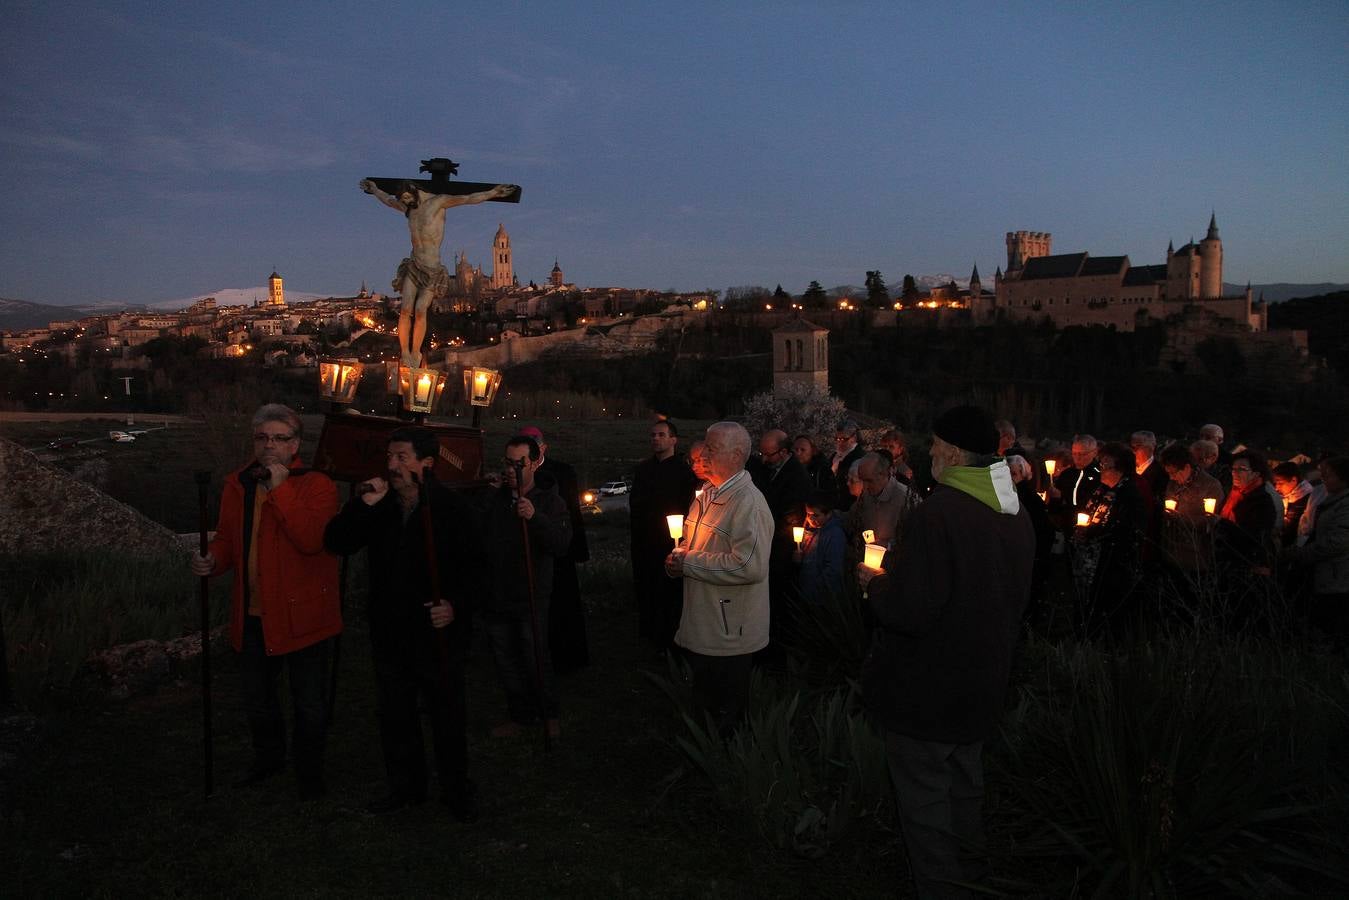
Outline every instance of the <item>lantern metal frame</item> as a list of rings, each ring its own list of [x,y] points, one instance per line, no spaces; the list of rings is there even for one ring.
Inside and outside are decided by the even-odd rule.
[[[443,371],[427,368],[404,367],[399,370],[400,386],[403,408],[409,412],[424,415],[433,412],[440,400],[446,383],[446,375]]]
[[[348,358],[320,358],[318,362],[319,392],[320,400],[339,405],[349,405],[354,402],[357,390],[364,372],[364,365],[357,360]]]

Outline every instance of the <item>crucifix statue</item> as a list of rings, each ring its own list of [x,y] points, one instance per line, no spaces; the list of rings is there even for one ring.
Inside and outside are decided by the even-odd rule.
[[[439,258],[443,236],[445,211],[451,207],[491,201],[519,202],[521,191],[517,185],[452,182],[448,177],[458,172],[458,165],[445,158],[422,160],[420,171],[430,173],[430,179],[367,178],[360,182],[360,188],[386,205],[403,213],[407,219],[412,245],[411,255],[401,260],[391,286],[401,294],[398,333],[403,366],[420,367],[426,332],[426,315],[433,301],[448,292],[450,275]]]

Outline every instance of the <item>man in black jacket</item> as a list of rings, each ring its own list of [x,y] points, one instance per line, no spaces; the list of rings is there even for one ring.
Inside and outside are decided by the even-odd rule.
[[[879,628],[862,673],[864,703],[886,732],[888,759],[905,841],[919,897],[971,896],[949,882],[976,882],[983,868],[960,857],[982,846],[982,745],[996,733],[1008,682],[1014,648],[1031,581],[1036,542],[1029,514],[1019,503],[1005,461],[991,461],[998,439],[991,415],[974,407],[956,407],[942,414],[933,425],[932,474],[938,486],[910,515],[899,547],[886,553],[882,574],[859,568],[859,581],[870,580],[870,604]]]
[[[805,501],[811,490],[811,482],[805,468],[793,454],[787,432],[773,428],[762,435],[759,442],[760,455],[751,472],[753,482],[763,495],[773,516],[775,529],[771,546],[769,572],[772,640],[777,643],[790,629],[790,604],[788,594],[795,591],[796,573],[793,527],[805,525]]]
[[[629,497],[630,519],[630,556],[640,633],[658,652],[670,649],[681,620],[683,598],[682,579],[666,576],[665,561],[675,544],[669,534],[666,516],[688,514],[698,480],[686,460],[677,450],[678,433],[674,422],[663,420],[654,423],[649,431],[653,454],[638,465]]]
[[[576,471],[572,466],[553,456],[541,430],[535,426],[527,426],[519,430],[519,435],[534,438],[539,446],[541,461],[537,471],[539,479],[553,482],[567,507],[571,530],[571,541],[567,552],[556,557],[548,624],[549,645],[554,672],[562,674],[584,668],[590,661],[584,609],[577,572],[577,564],[589,561],[589,554]]]
[[[492,576],[483,604],[482,619],[507,700],[509,719],[493,728],[493,737],[511,737],[521,734],[523,726],[543,717],[550,736],[560,735],[559,707],[549,650],[547,626],[556,558],[568,552],[571,540],[571,526],[567,508],[554,483],[538,473],[542,453],[533,437],[515,436],[505,444],[505,482],[488,500],[485,519],[486,557]]]
[[[466,544],[474,533],[464,500],[434,479],[432,471],[438,448],[436,436],[426,428],[404,427],[391,432],[387,446],[387,478],[371,478],[327,526],[323,540],[329,551],[346,556],[368,547],[369,590],[367,610],[377,689],[377,715],[389,787],[389,795],[369,805],[372,812],[389,812],[425,801],[428,781],[420,723],[419,698],[429,713],[442,798],[456,817],[467,822],[477,818],[475,790],[467,775],[464,663],[469,598],[474,590],[463,588],[473,554]],[[456,586],[451,600],[450,579]],[[433,539],[427,540],[428,523]]]

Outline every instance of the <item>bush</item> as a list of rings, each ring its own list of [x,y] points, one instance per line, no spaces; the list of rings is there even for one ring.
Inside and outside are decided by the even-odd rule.
[[[694,770],[707,780],[723,809],[773,847],[811,858],[820,858],[862,821],[889,807],[890,795],[884,742],[864,717],[856,685],[821,693],[811,702],[799,691],[783,691],[757,669],[753,677],[751,710],[744,725],[728,740],[722,741],[709,717],[699,721],[692,710],[687,666],[672,661],[670,679],[653,677],[680,709],[683,732],[676,739],[677,746]]]
[[[1182,638],[1143,643],[1112,657],[1091,646],[1051,649],[1044,656],[1046,683],[1024,687],[1004,730],[1008,815],[1032,823],[1030,836],[1013,843],[1012,858],[1049,860],[1064,878],[1048,892],[1063,895],[1084,883],[1099,896],[1265,896],[1305,889],[1299,878],[1349,885],[1349,872],[1331,860],[1344,858],[1344,835],[1334,831],[1344,814],[1344,796],[1331,781],[1332,748],[1345,744],[1348,684],[1305,655],[1277,646],[1209,635],[1204,641]],[[1071,860],[1077,871],[1062,870],[1061,860]]]
[[[835,428],[847,416],[843,400],[829,394],[827,389],[812,385],[789,383],[777,390],[755,395],[746,399],[744,406],[744,425],[752,435],[759,435],[768,429],[781,428],[792,438],[803,434],[811,436],[818,446],[831,447]]]

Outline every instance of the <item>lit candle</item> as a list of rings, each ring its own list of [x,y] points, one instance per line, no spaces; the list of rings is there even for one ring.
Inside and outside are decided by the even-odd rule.
[[[1090,518],[1086,512],[1078,512],[1076,518],[1076,522],[1078,526],[1085,526],[1089,524]]]
[[[484,372],[476,372],[474,378],[474,391],[476,396],[481,397],[485,397],[487,392],[488,382],[488,375]]]
[[[1047,492],[1043,491],[1037,493],[1042,502],[1047,502]]]
[[[1166,510],[1174,512],[1177,508],[1177,500],[1173,498],[1169,498],[1164,501],[1164,503]]]
[[[886,551],[884,546],[872,543],[867,543],[865,549],[864,565],[869,569],[880,571],[882,568],[883,559]]]
[[[792,530],[793,538],[794,542],[798,545],[800,545],[804,538],[805,528],[802,526],[794,526]]]
[[[679,514],[666,516],[670,536],[673,540],[678,541],[682,538],[684,517]]]
[[[431,390],[432,378],[427,374],[422,374],[417,380],[416,398],[419,403],[424,403],[429,399]]]
[[[869,530],[863,530],[862,535],[865,544],[872,544],[875,540],[875,531],[867,529]]]
[[[595,498],[593,492],[586,492],[583,496],[583,501],[586,505],[593,503]]]
[[[1055,459],[1046,459],[1044,463],[1046,472],[1051,478],[1055,473],[1057,463]]]
[[[1216,511],[1217,498],[1204,498],[1203,503],[1206,514],[1213,515]]]

